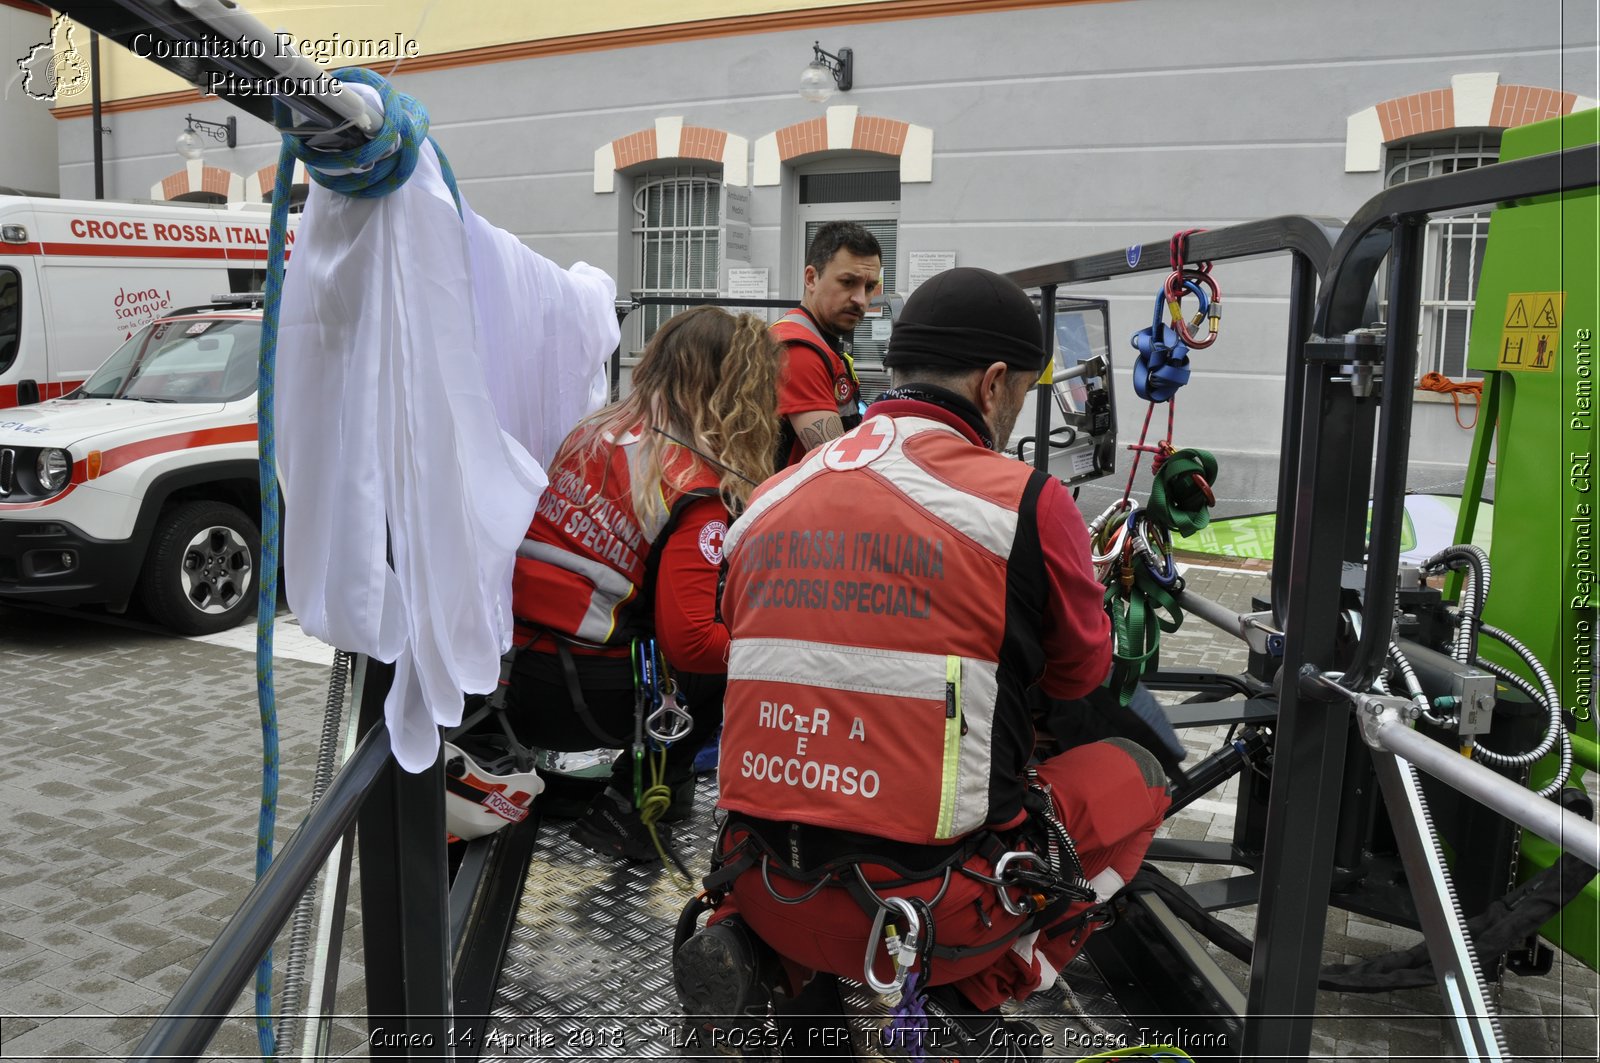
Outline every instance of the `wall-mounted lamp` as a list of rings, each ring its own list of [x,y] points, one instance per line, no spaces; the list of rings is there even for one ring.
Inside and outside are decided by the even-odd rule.
[[[191,115],[186,115],[186,129],[176,137],[176,148],[179,155],[187,160],[200,159],[204,151],[200,136],[202,132],[210,138],[231,148],[237,147],[237,123],[235,117],[230,116],[222,122],[212,122],[196,119]]]
[[[814,58],[801,74],[799,90],[801,97],[810,102],[824,102],[832,95],[836,84],[839,91],[850,91],[853,81],[853,52],[851,48],[841,48],[836,55],[822,50],[819,42],[814,42]]]

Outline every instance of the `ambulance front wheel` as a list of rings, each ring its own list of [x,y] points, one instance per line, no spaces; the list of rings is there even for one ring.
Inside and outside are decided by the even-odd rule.
[[[250,615],[257,597],[256,577],[260,534],[256,524],[238,508],[221,502],[201,500],[177,504],[160,516],[139,584],[139,598],[156,623],[184,635],[210,634],[234,627]]]

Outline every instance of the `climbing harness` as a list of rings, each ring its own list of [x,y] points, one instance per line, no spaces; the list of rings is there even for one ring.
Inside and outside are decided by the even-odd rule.
[[[765,823],[734,815],[724,823],[713,868],[696,903],[715,906],[731,884],[748,870],[759,868],[762,883],[774,901],[792,905],[806,902],[828,887],[845,889],[872,921],[864,955],[862,981],[884,997],[900,994],[904,1007],[916,1007],[913,974],[928,986],[934,959],[958,959],[1005,947],[1029,932],[1049,928],[1050,934],[1087,930],[1087,924],[1106,920],[1083,873],[1076,847],[1054,810],[1047,789],[1032,775],[1024,803],[1030,815],[1017,835],[981,831],[952,846],[918,846],[793,823]],[[1019,922],[990,941],[976,945],[940,945],[933,913],[957,874],[993,887],[999,906]],[[892,892],[903,887],[938,882],[930,897],[902,897]],[[801,888],[799,894],[780,893],[773,881],[774,872]],[[887,979],[877,976],[881,948],[893,965],[893,975]],[[994,869],[990,875],[967,865],[980,856]],[[888,874],[875,882],[868,879],[864,867],[869,865]],[[1065,919],[1068,908],[1085,902],[1088,908]],[[727,844],[735,832],[744,835],[735,844]]]

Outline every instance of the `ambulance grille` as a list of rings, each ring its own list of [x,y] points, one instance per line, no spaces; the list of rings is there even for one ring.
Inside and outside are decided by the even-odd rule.
[[[11,494],[15,486],[15,450],[11,448],[0,448],[0,498]]]

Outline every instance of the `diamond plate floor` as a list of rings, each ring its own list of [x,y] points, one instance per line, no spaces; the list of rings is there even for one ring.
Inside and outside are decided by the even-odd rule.
[[[678,1005],[671,978],[669,944],[687,893],[681,883],[658,866],[606,860],[570,838],[566,819],[543,822],[491,1014],[484,1033],[481,1060],[507,1061],[538,1058],[607,1060],[673,1058],[695,1054],[678,1025]],[[1034,1020],[1053,1045],[1132,1044],[1133,1034],[1113,996],[1085,956],[1066,971],[1067,987],[1037,994],[1016,1012]],[[691,871],[708,866],[714,836],[715,778],[708,775],[699,779],[695,815],[675,834],[679,854]],[[887,1004],[863,986],[851,984],[842,993],[858,1054],[871,1059],[889,1017]]]
[[[484,1044],[484,1059],[515,1060],[555,1058],[650,1059],[684,1055],[666,948],[687,891],[659,869],[612,863],[566,838],[566,823],[553,821],[542,832]],[[1430,989],[1372,996],[1319,993],[1310,1060],[1436,1060],[1450,1057],[1439,995]],[[1594,1060],[1600,1035],[1596,973],[1563,956],[1550,976],[1510,979],[1496,991],[1512,1055],[1517,1060]],[[1052,1039],[1045,1058],[1071,1061],[1100,1050],[1138,1043],[1137,1032],[1088,960],[1082,956],[1065,973],[1065,987],[1035,995],[1021,1011]],[[1418,934],[1337,910],[1329,910],[1323,963],[1350,962],[1414,944]],[[1163,666],[1237,672],[1245,666],[1243,644],[1193,620],[1163,641]],[[1221,840],[1232,836],[1236,779],[1168,819],[1162,837]],[[1185,577],[1196,592],[1238,611],[1249,611],[1251,595],[1265,594],[1266,576],[1259,572],[1191,566]],[[693,836],[681,849],[690,869],[704,867],[711,840],[714,780],[702,778]],[[863,988],[845,996],[860,1046],[871,1045],[886,1016],[884,1006]],[[1238,873],[1226,867],[1167,863],[1162,869],[1177,882],[1191,884]],[[1182,733],[1194,762],[1219,745],[1224,728],[1195,728]],[[1231,957],[1207,947],[1242,992],[1248,987],[1249,969]],[[1255,932],[1253,907],[1218,913],[1249,936]]]

